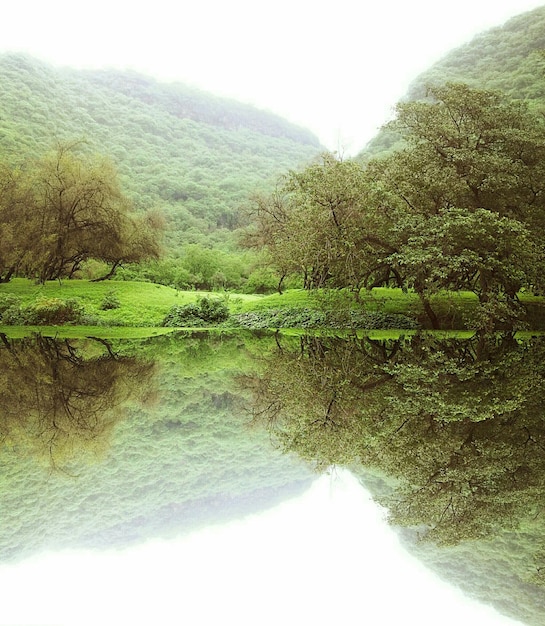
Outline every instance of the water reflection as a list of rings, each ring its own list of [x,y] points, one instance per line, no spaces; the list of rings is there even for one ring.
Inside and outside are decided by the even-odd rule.
[[[494,610],[466,600],[459,591],[443,583],[402,550],[396,537],[382,521],[383,513],[352,476],[343,472],[318,479],[303,496],[287,501],[266,512],[169,541],[155,541],[122,551],[65,552],[6,570],[0,566],[0,585],[3,595],[3,623],[61,624],[67,626],[170,625],[212,626],[232,623],[241,626],[266,626],[310,624],[318,626],[416,623],[423,626],[474,624],[481,626],[514,626],[514,622],[501,617]],[[28,590],[32,588],[32,602],[28,602]]]
[[[39,336],[13,341],[0,332],[0,393],[3,401],[0,410],[0,440],[19,455],[31,454],[56,467],[69,468],[73,460],[98,454],[107,449],[113,427],[124,415],[123,406],[129,400],[143,402],[150,393],[150,381],[153,376],[153,363],[114,353],[110,344],[103,340],[91,339],[78,346],[76,342]]]
[[[472,592],[517,617],[540,623],[545,610],[542,586],[545,582],[545,551],[543,513],[545,505],[545,340],[536,338],[518,342],[512,335],[474,337],[465,341],[424,335],[407,340],[376,341],[368,338],[341,339],[305,337],[296,342],[285,341],[268,360],[264,373],[246,378],[246,386],[253,391],[253,417],[266,426],[284,451],[292,451],[322,467],[338,464],[357,464],[363,476],[372,470],[375,498],[387,507],[391,524],[406,528],[405,538],[429,540],[428,546],[417,545],[417,551]],[[429,545],[455,545],[459,550],[439,551]]]
[[[171,623],[212,624],[238,617],[238,623],[396,623],[412,611],[420,623],[505,623],[491,609],[463,601],[459,593],[437,581],[400,546],[400,541],[427,563],[480,599],[529,624],[541,624],[545,610],[541,583],[545,438],[544,415],[545,345],[539,338],[521,342],[510,335],[456,340],[427,335],[382,342],[366,338],[276,338],[251,335],[228,337],[199,335],[131,341],[59,341],[42,337],[15,341],[1,336],[0,365],[3,398],[0,491],[0,587],[7,592],[0,623]],[[57,588],[68,590],[63,607],[39,614],[55,592],[43,574]],[[17,588],[43,598],[22,613]],[[100,599],[82,614],[86,591],[93,586]],[[309,466],[330,471],[331,466],[351,467],[316,479]],[[372,502],[355,474],[385,508]],[[398,533],[383,525],[386,510]]]
[[[265,433],[244,428],[240,405],[242,399],[232,380],[253,362],[240,340],[224,341],[191,336],[179,341],[166,338],[144,341],[57,340],[41,336],[19,340],[4,339],[0,352],[2,379],[0,505],[0,561],[17,560],[47,550],[63,548],[121,548],[159,537],[171,537],[206,524],[221,522],[274,505],[282,499],[301,492],[311,483],[312,473],[301,463],[274,453]]]

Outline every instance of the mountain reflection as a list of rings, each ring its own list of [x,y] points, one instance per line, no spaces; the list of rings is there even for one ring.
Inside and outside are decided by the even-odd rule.
[[[156,337],[140,340],[121,339],[109,341],[95,338],[63,340],[40,336],[13,340],[0,333],[0,461],[3,467],[0,476],[0,564],[63,548],[105,550],[137,545],[153,538],[169,538],[270,507],[285,499],[299,494],[311,484],[314,476],[307,466],[272,450],[266,433],[244,427],[248,416],[242,415],[240,390],[234,384],[235,375],[254,366],[251,350],[269,349],[269,342],[246,348],[242,338],[209,337],[204,334]]]
[[[265,425],[283,450],[295,453],[321,468],[346,464],[362,474],[373,472],[375,498],[388,508],[391,524],[409,529],[413,536],[438,545],[492,545],[493,540],[518,542],[517,557],[503,565],[502,577],[528,583],[545,585],[545,544],[543,538],[543,515],[545,500],[545,338],[518,340],[512,335],[493,336],[479,335],[463,340],[424,334],[405,339],[382,341],[358,337],[345,338],[303,337],[296,341],[284,339],[268,359],[262,374],[246,377],[243,384],[252,391],[252,413],[255,420]]]
[[[543,514],[545,499],[545,339],[518,339],[511,334],[456,339],[427,334],[381,341],[367,337],[276,337],[249,334],[228,336],[200,334],[137,340],[59,340],[38,336],[17,341],[0,334],[0,431],[3,471],[0,480],[0,564],[63,548],[105,551],[137,547],[154,538],[169,542],[190,532],[262,512],[307,490],[313,480],[308,463],[322,470],[341,465],[349,468],[386,509],[404,544],[429,566],[479,599],[528,624],[543,624],[545,568]],[[339,550],[337,535],[312,543],[312,559]],[[339,526],[361,528],[361,537],[373,542],[368,519],[357,525],[348,511]],[[281,455],[270,446],[271,436],[281,449],[295,454]],[[366,564],[373,577],[381,566],[371,560]],[[257,428],[247,428],[247,405]],[[323,511],[306,523],[316,526]],[[355,490],[354,499],[361,502],[362,493]],[[285,521],[292,530],[297,520]]]

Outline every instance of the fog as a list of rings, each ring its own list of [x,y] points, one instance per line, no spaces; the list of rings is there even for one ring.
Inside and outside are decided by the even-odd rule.
[[[287,0],[257,4],[248,0],[205,0],[198,2],[159,0],[137,3],[113,2],[74,3],[67,0],[23,0],[3,6],[0,50],[22,50],[56,64],[78,67],[128,67],[164,80],[177,80],[268,109],[314,131],[328,148],[349,154],[359,151],[390,116],[392,107],[404,94],[413,78],[451,49],[467,41],[478,32],[503,24],[508,18],[541,5],[543,0],[460,0],[446,3],[427,0],[387,0],[382,2]]]

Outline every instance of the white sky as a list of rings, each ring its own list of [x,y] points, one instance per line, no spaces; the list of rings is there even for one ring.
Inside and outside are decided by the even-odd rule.
[[[13,567],[0,566],[0,624],[54,626],[181,626],[279,626],[391,626],[402,624],[425,626],[515,626],[519,623],[503,617],[491,608],[475,603],[428,572],[419,562],[403,551],[393,531],[383,523],[384,513],[349,473],[342,470],[332,477],[320,477],[308,492],[265,513],[219,527],[212,527],[179,540],[153,542],[121,552],[71,552],[48,556]]]
[[[129,67],[161,79],[185,82],[271,110],[314,131],[328,148],[354,154],[363,147],[389,115],[392,107],[404,94],[411,80],[444,54],[481,31],[504,23],[508,18],[544,4],[544,0],[460,0],[445,2],[434,0],[265,0],[169,0],[137,1],[95,0],[91,3],[68,0],[16,0],[3,5],[0,27],[0,50],[24,50],[56,64],[80,67]]]

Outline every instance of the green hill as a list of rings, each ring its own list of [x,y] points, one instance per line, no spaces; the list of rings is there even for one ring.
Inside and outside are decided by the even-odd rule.
[[[196,243],[211,247],[228,246],[239,206],[257,189],[269,185],[282,172],[306,162],[320,151],[319,141],[309,132],[290,123],[275,115],[231,100],[219,98],[185,85],[161,83],[136,73],[112,70],[84,71],[54,67],[23,54],[5,54],[0,57],[0,142],[2,159],[12,163],[43,154],[59,141],[86,140],[89,151],[109,156],[119,171],[124,190],[138,209],[161,208],[167,217],[167,250],[179,253],[183,244]]]
[[[476,36],[469,42],[453,50],[414,80],[407,91],[406,100],[419,100],[425,98],[427,87],[441,85],[447,82],[463,82],[480,89],[499,90],[513,98],[529,100],[533,106],[540,110],[545,108],[545,6],[512,18],[503,25],[484,32]],[[387,130],[382,130],[369,144],[363,152],[361,156],[376,156],[392,150],[398,140],[398,136]]]
[[[410,86],[408,95],[409,99],[417,99],[425,95],[426,86],[441,84],[446,81],[467,83],[478,88],[500,90],[512,97],[528,99],[542,105],[545,98],[545,6],[512,18],[503,25],[481,33],[466,44],[450,52],[441,60],[419,76]]]

